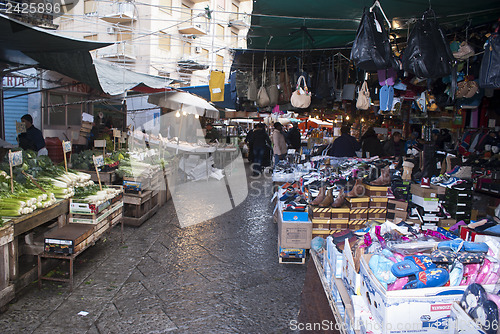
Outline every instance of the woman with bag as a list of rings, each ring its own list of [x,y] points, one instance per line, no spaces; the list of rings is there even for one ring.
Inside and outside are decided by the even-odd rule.
[[[279,161],[285,158],[285,157],[287,153],[287,146],[284,134],[282,133],[283,128],[282,124],[278,122],[274,123],[274,128],[275,128],[272,135],[273,151],[275,161],[275,166],[278,165]]]

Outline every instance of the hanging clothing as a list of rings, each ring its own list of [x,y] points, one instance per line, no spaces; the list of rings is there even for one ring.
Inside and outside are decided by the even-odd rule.
[[[224,86],[225,76],[224,72],[218,71],[212,71],[210,75],[209,86],[210,93],[210,97],[211,101],[216,102],[224,101]]]

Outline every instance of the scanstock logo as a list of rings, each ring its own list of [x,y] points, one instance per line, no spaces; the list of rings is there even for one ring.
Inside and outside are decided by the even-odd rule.
[[[451,310],[451,304],[434,304],[436,305],[431,305],[431,312],[438,311],[446,311]]]

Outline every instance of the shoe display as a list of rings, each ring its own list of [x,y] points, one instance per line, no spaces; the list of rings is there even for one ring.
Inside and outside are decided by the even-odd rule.
[[[365,193],[365,189],[363,185],[363,183],[361,179],[357,179],[351,191],[346,194],[347,197],[360,197],[364,195]]]
[[[321,203],[320,202],[319,207],[329,207],[333,202],[333,196],[332,189],[328,189],[325,197]]]
[[[326,195],[326,186],[324,186],[320,188],[318,196],[311,202],[311,205],[316,206],[318,205],[325,199]]]
[[[346,196],[344,191],[342,189],[339,194],[335,200],[331,205],[331,207],[335,208],[339,208],[343,206],[345,201],[345,196]]]

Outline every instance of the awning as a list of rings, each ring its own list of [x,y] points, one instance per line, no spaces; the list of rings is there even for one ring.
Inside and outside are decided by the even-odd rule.
[[[351,46],[355,36],[364,8],[372,5],[373,1],[316,0],[307,2],[296,0],[254,0],[251,25],[247,38],[247,49],[286,50],[319,49]],[[500,5],[498,0],[480,0],[476,1],[462,0],[456,0],[452,2],[448,0],[415,0],[411,1],[389,0],[380,1],[386,15],[393,23],[393,28],[398,35],[405,36],[408,30],[407,20],[420,17],[430,5],[436,14],[438,20],[445,28],[463,31],[465,23],[470,20],[472,26],[495,22],[500,16]]]
[[[106,43],[76,39],[60,35],[50,31],[28,25],[4,15],[0,14],[0,61],[17,64],[36,66],[63,74],[80,82],[84,83],[97,90],[110,95],[119,95],[139,85],[144,85],[156,89],[165,89],[171,84],[179,81],[168,78],[153,76],[147,74],[137,73],[101,60],[93,60],[88,51],[112,45],[112,43]]]
[[[211,102],[216,106],[220,108],[231,109],[236,109],[236,105],[231,98],[230,84],[225,84],[224,89],[224,101],[216,102]],[[200,86],[182,87],[181,90],[189,92],[204,98],[208,101],[210,100],[210,91],[208,85],[202,85]]]
[[[148,102],[149,103],[157,105],[161,107],[188,113],[191,114],[195,114],[211,118],[219,118],[219,111],[215,107],[205,100],[192,94],[185,92],[176,91],[167,92],[149,95]]]

